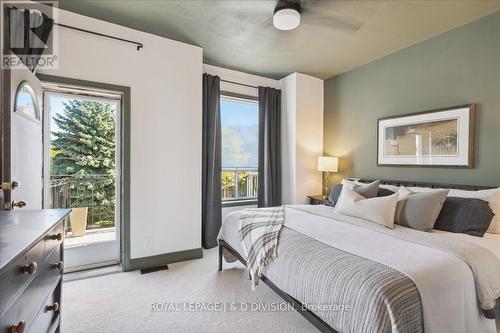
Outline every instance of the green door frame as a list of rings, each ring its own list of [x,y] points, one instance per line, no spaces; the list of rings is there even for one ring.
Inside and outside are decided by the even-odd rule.
[[[35,74],[41,81],[51,83],[106,90],[117,92],[122,94],[123,98],[121,110],[120,139],[121,147],[121,190],[120,205],[121,209],[120,216],[120,261],[123,271],[127,271],[131,269],[130,254],[130,127],[131,91],[130,87],[112,84],[55,76],[43,74]]]

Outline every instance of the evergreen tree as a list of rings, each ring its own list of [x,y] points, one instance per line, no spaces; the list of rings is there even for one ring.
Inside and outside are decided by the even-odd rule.
[[[110,104],[101,102],[73,100],[64,103],[64,112],[56,114],[53,118],[60,130],[53,132],[52,148],[53,152],[52,174],[62,177],[70,177],[71,181],[70,194],[70,201],[71,207],[89,207],[89,222],[94,223],[103,220],[114,221],[115,187],[115,123],[113,109]]]

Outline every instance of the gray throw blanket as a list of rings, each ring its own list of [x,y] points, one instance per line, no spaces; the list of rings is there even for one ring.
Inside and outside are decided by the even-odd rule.
[[[278,237],[284,221],[284,207],[274,207],[272,208],[246,209],[241,214],[239,218],[239,235],[243,250],[246,257],[247,267],[249,271],[252,282],[252,289],[256,286],[267,265],[276,257],[277,249]]]

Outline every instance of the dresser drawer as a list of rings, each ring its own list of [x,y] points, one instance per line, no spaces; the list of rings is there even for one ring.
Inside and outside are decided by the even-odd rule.
[[[0,313],[5,312],[31,281],[38,275],[43,262],[44,245],[43,241],[40,241],[12,264],[0,275],[0,284],[2,291],[2,297],[0,297]]]
[[[0,276],[0,284],[2,291],[2,295],[0,298],[0,314],[5,312],[26,287],[36,276],[40,274],[40,269],[47,260],[47,256],[53,252],[55,248],[59,247],[62,243],[62,238],[59,240],[58,234],[63,232],[63,225],[62,220],[56,226],[49,231],[47,235],[23,255],[13,262]]]
[[[30,328],[29,327],[28,333],[50,332],[52,327],[58,324],[59,320],[58,319],[61,309],[61,285],[62,281],[61,280],[53,293],[48,296]]]
[[[64,237],[64,218],[54,226],[51,230],[47,232],[42,241],[44,243],[43,258],[46,258],[54,249],[56,247],[61,245],[63,241]]]
[[[39,311],[41,311],[42,305],[47,296],[51,294],[61,280],[61,270],[56,265],[61,261],[61,247],[55,247],[54,251],[50,254],[42,265],[38,267],[37,273],[27,287],[6,312],[2,314],[2,321],[0,325],[0,333],[9,332],[10,327],[24,321],[27,329],[31,327]]]

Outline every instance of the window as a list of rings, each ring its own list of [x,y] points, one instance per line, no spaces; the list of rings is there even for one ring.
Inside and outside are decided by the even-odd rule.
[[[19,86],[16,93],[15,102],[15,107],[14,111],[25,116],[29,119],[37,121],[40,121],[40,114],[37,103],[35,93],[31,85],[27,82],[23,81]]]
[[[258,163],[258,103],[256,100],[221,96],[221,116],[222,138],[222,171],[221,175],[222,193],[222,198],[223,202],[234,201],[249,201],[257,199],[258,173],[257,174]]]

